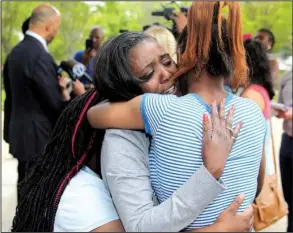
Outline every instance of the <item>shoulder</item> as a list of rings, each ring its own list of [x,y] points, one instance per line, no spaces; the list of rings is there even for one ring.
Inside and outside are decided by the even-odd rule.
[[[117,161],[119,161],[122,163],[128,163],[127,167],[129,168],[130,164],[134,164],[134,167],[146,166],[148,158],[148,153],[149,149],[150,141],[149,137],[144,133],[140,131],[124,130],[114,129],[110,129],[106,131],[106,132],[102,148],[101,156],[101,160],[105,165],[103,167],[109,169],[113,167],[118,170],[122,168]]]
[[[270,98],[269,97],[267,92],[262,86],[258,86],[254,85],[243,92],[242,97],[250,99],[258,105],[262,111],[265,109],[265,104],[266,106],[265,100]]]
[[[80,50],[76,52],[75,55],[83,55],[84,51],[85,50]]]
[[[235,114],[240,115],[238,116],[242,117],[238,119],[241,120],[241,118],[249,118],[252,120],[254,119],[258,120],[265,121],[262,111],[257,103],[253,100],[249,98],[239,97],[234,95],[232,99],[230,104],[234,104],[235,106]]]
[[[84,54],[84,50],[79,50],[81,51],[77,51],[74,56],[74,59],[80,62],[81,62],[83,54]]]
[[[12,49],[11,54],[12,56],[16,56],[22,59],[25,57],[25,61],[32,60],[35,62],[38,62],[40,58],[47,58],[50,56],[43,46],[39,41],[34,38],[33,38],[26,36],[21,42]]]
[[[103,182],[93,171],[86,167],[85,167],[74,177],[71,180],[67,186],[62,196],[57,210],[54,227],[68,232],[79,231],[85,232],[90,231],[107,223],[114,220],[119,219],[114,206],[110,195]]]
[[[171,94],[167,94],[165,95],[163,94],[147,93],[142,96],[142,104],[149,103],[151,104],[152,103],[160,105],[164,105],[176,100],[180,99],[182,97],[176,97],[178,96]]]
[[[45,54],[47,53],[45,49],[41,43],[36,39],[30,36],[28,36],[26,35],[24,39],[20,42],[19,46],[25,50],[29,50],[30,52],[30,54]]]
[[[258,109],[259,111],[259,108],[257,104],[252,100],[249,98],[241,97],[234,95],[233,96],[233,97],[231,101],[231,103],[235,104],[236,106],[243,107],[251,107],[253,109]]]
[[[172,112],[177,111],[181,111],[179,108],[183,105],[194,104],[198,103],[192,94],[188,94],[183,96],[178,96],[171,94],[164,95],[162,94],[155,94],[149,93],[143,95],[141,106],[143,111],[144,109],[148,109],[149,112],[156,112],[154,113],[162,112],[166,113],[166,111],[172,109]]]
[[[104,140],[119,142],[120,142],[123,144],[126,139],[129,142],[137,143],[139,144],[148,146],[149,144],[149,138],[143,131],[129,130],[111,129],[110,129],[108,130],[106,130],[106,132]]]

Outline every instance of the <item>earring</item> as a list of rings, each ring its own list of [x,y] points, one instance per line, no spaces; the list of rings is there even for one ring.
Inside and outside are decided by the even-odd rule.
[[[272,49],[271,48],[271,46],[268,46],[268,50]]]

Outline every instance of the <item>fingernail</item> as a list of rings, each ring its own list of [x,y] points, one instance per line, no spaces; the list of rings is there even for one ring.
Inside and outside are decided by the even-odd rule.
[[[236,202],[237,200],[238,204],[242,204],[240,203],[244,200],[245,196],[244,194],[239,194],[236,199]]]
[[[233,104],[231,108],[232,113],[234,113],[235,109],[235,106]]]
[[[244,123],[242,122],[240,122],[240,127],[242,127]]]
[[[204,123],[207,123],[208,121],[208,115],[205,113],[204,112],[203,119]]]

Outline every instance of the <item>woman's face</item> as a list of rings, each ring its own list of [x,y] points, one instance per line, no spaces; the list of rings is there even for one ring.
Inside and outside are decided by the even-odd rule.
[[[164,50],[156,41],[152,39],[148,39],[143,41],[133,48],[129,53],[130,65],[132,73],[139,79],[146,82],[139,85],[144,93],[159,93],[174,94],[176,93],[175,82],[170,79],[173,74],[177,71],[177,66],[168,54]]]

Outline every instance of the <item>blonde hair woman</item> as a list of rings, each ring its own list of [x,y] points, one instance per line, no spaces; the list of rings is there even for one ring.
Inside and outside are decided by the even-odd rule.
[[[165,50],[176,63],[177,63],[177,52],[176,54],[177,44],[174,35],[167,29],[165,27],[154,25],[156,26],[152,26],[145,31],[144,32],[149,35],[155,38],[158,42]]]

